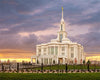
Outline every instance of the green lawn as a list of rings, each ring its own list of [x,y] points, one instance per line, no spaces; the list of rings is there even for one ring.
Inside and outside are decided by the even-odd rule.
[[[0,73],[0,80],[100,80],[100,73],[45,73],[47,74],[43,73],[44,74],[40,73]]]
[[[62,70],[64,70],[66,66],[64,65],[51,65],[53,66],[49,66],[42,68],[45,70],[51,70],[49,69],[54,70],[59,70],[57,69]],[[68,65],[68,69],[87,69],[87,65]],[[96,66],[92,65],[91,64],[90,69],[100,69],[100,66]],[[39,68],[35,68],[33,69],[41,70],[40,66]]]

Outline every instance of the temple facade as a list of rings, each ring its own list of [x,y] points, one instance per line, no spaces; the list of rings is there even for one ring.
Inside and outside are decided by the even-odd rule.
[[[52,39],[50,42],[43,44],[36,45],[36,55],[33,55],[31,58],[31,63],[40,64],[42,63],[46,65],[53,64],[59,64],[57,63],[62,64],[66,64],[64,63],[71,64],[82,64],[83,62],[84,59],[85,61],[85,56],[84,49],[82,45],[75,42],[73,42],[69,39],[67,37],[67,32],[65,30],[65,22],[63,16],[63,7],[62,10],[62,16],[60,26],[60,30],[59,28],[58,34],[56,39]],[[32,61],[35,60],[34,62]]]

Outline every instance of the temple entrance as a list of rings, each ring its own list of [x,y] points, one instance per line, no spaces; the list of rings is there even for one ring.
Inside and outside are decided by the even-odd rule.
[[[63,58],[59,58],[58,61],[60,64],[63,64]]]
[[[37,63],[36,58],[31,58],[31,63]]]

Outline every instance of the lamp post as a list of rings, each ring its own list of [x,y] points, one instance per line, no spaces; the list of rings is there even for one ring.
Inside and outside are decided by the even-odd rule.
[[[43,74],[43,63],[41,63],[41,70]]]
[[[60,60],[58,60],[58,70],[59,72],[59,68]]]
[[[17,72],[19,72],[19,63],[17,63]]]
[[[90,71],[89,67],[90,61],[88,59],[87,66],[88,71]]]
[[[4,66],[2,62],[2,71],[4,71]]]
[[[68,70],[68,66],[66,62],[65,72],[66,71],[67,73]]]

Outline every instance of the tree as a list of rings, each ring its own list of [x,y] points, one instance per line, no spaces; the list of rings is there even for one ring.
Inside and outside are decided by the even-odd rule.
[[[55,60],[53,60],[53,64],[55,64]]]
[[[91,63],[88,59],[87,64],[91,64]]]
[[[77,59],[75,57],[75,64],[77,64]]]
[[[43,74],[43,63],[41,63],[41,70]]]
[[[85,60],[83,60],[83,64],[85,64]]]
[[[85,69],[85,60],[83,60],[83,65]]]
[[[90,61],[88,59],[87,63],[87,67],[88,71],[90,71],[89,64],[90,66]]]
[[[38,58],[37,60],[37,64],[39,64]]]

